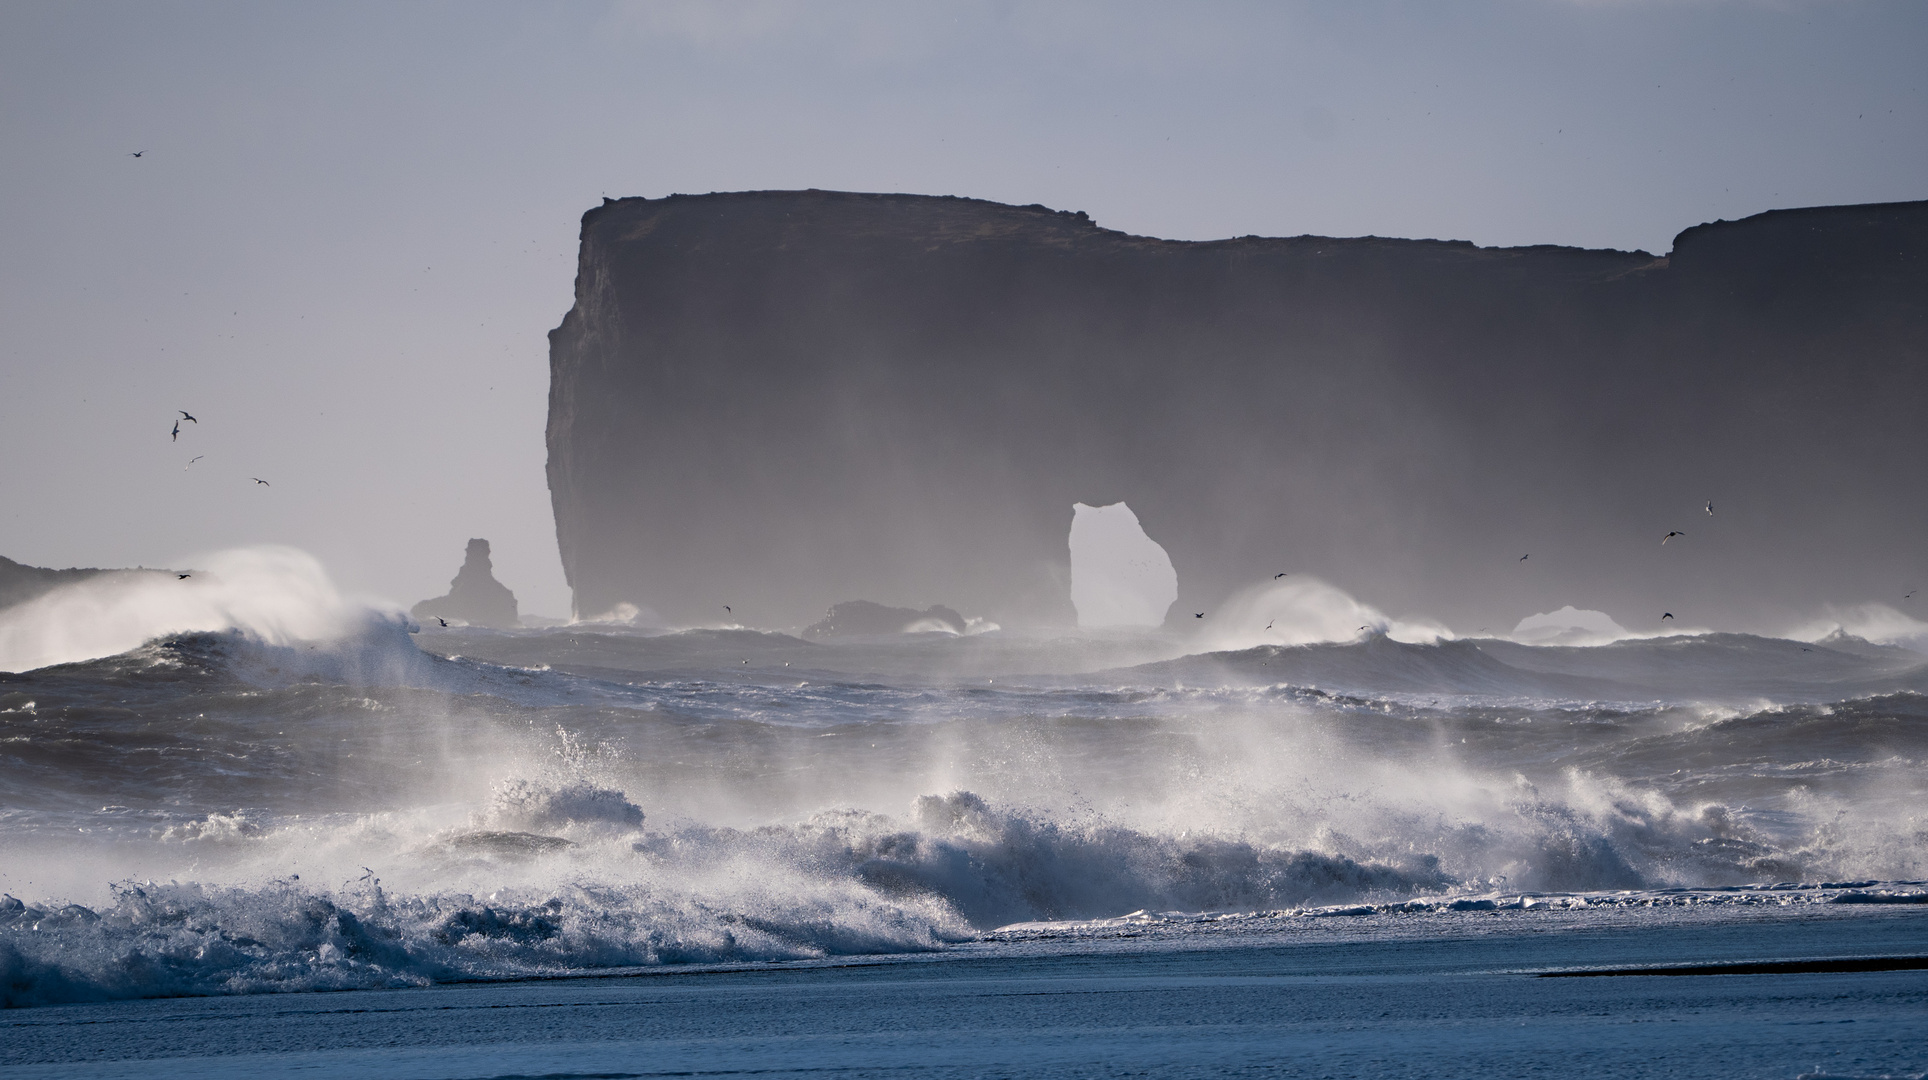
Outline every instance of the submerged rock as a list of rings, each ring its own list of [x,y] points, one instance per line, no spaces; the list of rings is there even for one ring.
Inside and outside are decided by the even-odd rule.
[[[419,602],[410,610],[413,617],[423,621],[436,619],[455,620],[484,627],[511,628],[520,625],[514,593],[493,577],[489,542],[485,539],[469,539],[464,563],[451,582],[450,592],[444,596]]]
[[[968,621],[956,611],[940,605],[934,605],[922,611],[888,606],[868,601],[859,600],[839,603],[833,606],[823,619],[805,628],[802,636],[809,638],[877,636],[905,633],[933,632],[964,634]]]

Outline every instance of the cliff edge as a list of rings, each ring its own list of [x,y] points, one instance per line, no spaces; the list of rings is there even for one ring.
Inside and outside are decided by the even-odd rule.
[[[1914,413],[1928,396],[1928,202],[1782,211],[1687,230],[1669,255],[1554,247],[1484,248],[1463,242],[1302,236],[1177,243],[1101,229],[1084,215],[955,198],[801,191],[612,200],[584,215],[575,305],[552,335],[548,473],[563,564],[582,616],[632,602],[675,624],[702,622],[726,596],[759,626],[801,626],[850,595],[908,607],[933,594],[1006,625],[1070,624],[1067,539],[1073,504],[1127,502],[1177,570],[1180,613],[1207,612],[1232,593],[1287,568],[1319,575],[1389,610],[1424,613],[1469,627],[1571,604],[1612,611],[1632,627],[1685,606],[1697,624],[1768,619],[1824,603],[1886,596],[1921,566],[1928,508],[1902,497],[1928,466],[1928,429]],[[1672,529],[1689,529],[1689,544],[1658,545]]]

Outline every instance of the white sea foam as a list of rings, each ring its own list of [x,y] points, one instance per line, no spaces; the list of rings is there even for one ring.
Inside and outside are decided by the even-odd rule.
[[[1837,634],[1811,643],[1726,634],[1549,650],[1500,639],[1464,641],[1421,619],[1394,619],[1318,580],[1281,580],[1222,605],[1188,643],[1159,629],[1042,639],[1004,633],[829,644],[739,629],[656,634],[586,628],[410,636],[405,619],[340,598],[316,567],[258,557],[209,564],[206,608],[179,609],[165,579],[59,600],[34,614],[44,626],[84,625],[89,603],[114,616],[82,653],[155,629],[189,625],[102,660],[0,679],[0,736],[10,757],[0,815],[0,888],[21,898],[0,910],[0,981],[14,1001],[394,985],[459,978],[510,978],[669,963],[769,961],[932,948],[1015,924],[1037,933],[1100,933],[1178,912],[1325,918],[1360,912],[1582,908],[1669,890],[1758,890],[1779,881],[1862,882],[1846,892],[1900,904],[1928,870],[1920,781],[1928,670],[1917,655]],[[1047,655],[1066,659],[1055,676],[1018,675]],[[1195,655],[1114,670],[1183,647]]]
[[[65,585],[22,604],[0,610],[0,670],[17,671],[117,655],[156,638],[187,633],[238,630],[259,641],[277,645],[339,638],[356,632],[374,618],[400,619],[398,612],[343,597],[318,561],[304,552],[288,547],[262,546],[220,552],[190,561],[197,568],[186,579],[169,572],[117,572]]]
[[[1393,617],[1312,575],[1294,574],[1266,583],[1246,587],[1219,604],[1197,628],[1193,642],[1202,651],[1234,650],[1263,645],[1300,645],[1358,640],[1378,633],[1402,642],[1431,642],[1454,637],[1446,625],[1423,617]]]

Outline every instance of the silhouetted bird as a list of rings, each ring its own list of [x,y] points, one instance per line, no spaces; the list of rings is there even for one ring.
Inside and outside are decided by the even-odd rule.
[[[266,486],[271,486],[268,481],[255,477],[251,477],[252,480],[259,485]]]
[[[1707,515],[1712,516],[1714,512],[1713,504],[1710,500],[1705,507]]]
[[[171,433],[171,441],[177,441],[180,430],[179,427],[179,422],[177,419],[174,423]]]
[[[725,609],[726,613],[733,613],[730,605],[723,605]]]
[[[449,625],[443,617],[437,617],[437,620],[440,625],[445,628]]]
[[[1273,577],[1274,581],[1289,574],[1282,572],[1280,573],[1276,573]]]
[[[181,414],[182,419],[199,424],[198,423],[198,419],[193,416],[184,410],[178,410]]]
[[[145,151],[140,151],[136,152],[131,152],[130,156],[138,158],[143,157]]]
[[[1662,619],[1663,621],[1675,618],[1673,614],[1671,612],[1663,614]]]
[[[185,580],[191,577],[191,575],[187,573],[178,573],[176,579]]]
[[[1918,589],[1916,590],[1912,590],[1903,596],[1904,600],[1910,599],[1914,596]]]
[[[1670,539],[1677,537],[1683,537],[1687,534],[1681,531],[1671,531],[1663,537],[1662,543],[1663,547]]]
[[[1267,625],[1264,629],[1268,631],[1272,629],[1274,624],[1275,620],[1269,621]]]
[[[1198,619],[1202,619],[1205,617],[1205,613],[1195,613],[1194,617]]]
[[[1518,561],[1525,561],[1529,558],[1529,554],[1523,554]]]

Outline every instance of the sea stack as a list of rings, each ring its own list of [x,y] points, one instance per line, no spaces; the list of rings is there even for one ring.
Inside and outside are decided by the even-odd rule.
[[[417,603],[410,612],[419,621],[442,619],[493,628],[512,628],[519,625],[517,602],[512,592],[493,577],[490,543],[485,539],[475,538],[468,541],[464,562],[452,581],[449,594]]]
[[[804,626],[850,596],[915,609],[934,596],[1007,627],[1073,624],[1067,547],[1074,506],[1126,503],[1175,569],[1180,620],[1289,570],[1321,578],[1384,608],[1471,627],[1568,605],[1623,613],[1689,610],[1698,625],[1781,625],[1829,603],[1895,598],[1920,575],[1928,502],[1914,496],[1928,472],[1928,202],[1783,210],[1686,229],[1668,254],[1546,246],[1495,249],[1458,241],[1303,236],[1176,242],[1103,229],[1083,214],[957,198],[775,190],[609,201],[584,215],[575,304],[552,335],[548,473],[562,563],[582,617],[634,603],[672,625],[702,625],[728,596],[775,626]],[[1658,544],[1685,527],[1691,543]]]

